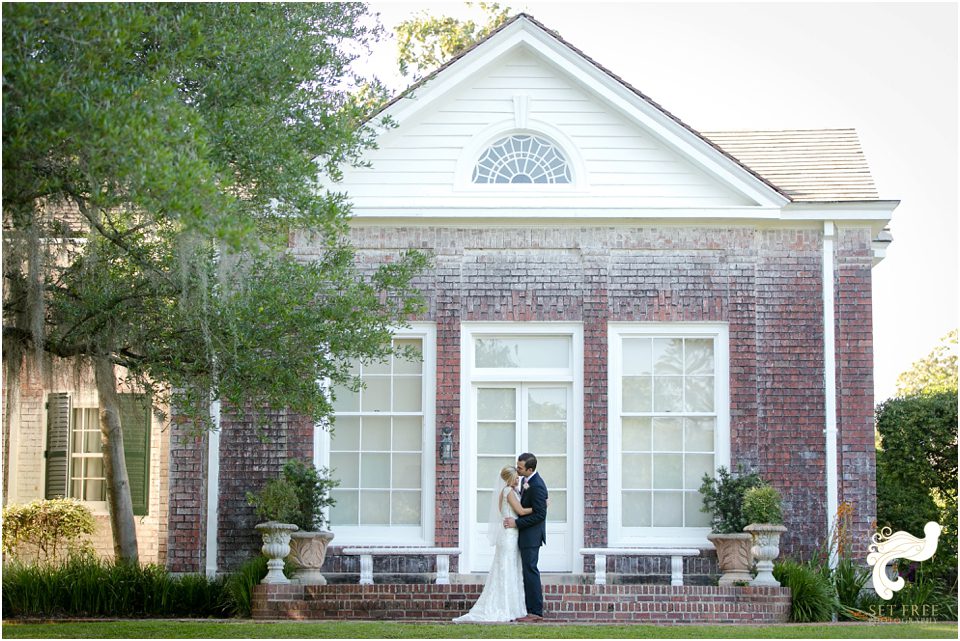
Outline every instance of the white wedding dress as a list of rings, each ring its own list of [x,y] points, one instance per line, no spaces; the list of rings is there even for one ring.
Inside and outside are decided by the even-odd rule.
[[[526,615],[521,562],[518,544],[518,530],[514,528],[506,528],[500,527],[501,531],[497,537],[493,561],[481,595],[468,614],[454,619],[454,623],[475,622],[508,622]],[[506,500],[506,493],[514,490],[506,486],[501,492],[503,499],[500,514],[502,518],[518,516]]]

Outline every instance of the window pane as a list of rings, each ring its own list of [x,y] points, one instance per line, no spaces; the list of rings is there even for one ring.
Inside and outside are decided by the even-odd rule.
[[[340,479],[342,488],[355,488],[359,487],[359,455],[355,453],[346,453],[332,452],[330,455],[330,466],[333,470],[334,477]]]
[[[514,337],[475,338],[475,366],[479,368],[570,368],[571,338],[568,336],[523,336]]]
[[[418,416],[393,417],[393,447],[394,451],[422,451],[422,418]]]
[[[333,386],[331,393],[334,396],[333,407],[336,412],[352,412],[359,411],[359,394],[351,391],[345,387],[341,386]]]
[[[85,487],[84,500],[91,501],[106,501],[105,482],[101,480],[90,480],[85,482]]]
[[[563,491],[555,491],[551,490],[549,493],[550,504],[547,511],[547,522],[564,523],[567,521],[567,492]]]
[[[623,508],[621,521],[624,527],[650,527],[652,522],[651,513],[652,501],[650,492],[623,492]]]
[[[626,451],[651,451],[651,418],[622,418],[622,449]]]
[[[396,377],[393,379],[394,391],[393,410],[397,412],[420,412],[422,409],[422,392],[421,377],[416,377],[408,376],[406,377]]]
[[[422,370],[422,341],[419,339],[398,339],[393,342],[397,348],[413,348],[421,357],[416,360],[410,360],[400,357],[395,357],[394,362],[394,374],[421,374]]]
[[[652,487],[652,463],[650,454],[624,454],[622,457],[622,487],[625,489],[648,489]]]
[[[565,420],[567,411],[567,399],[566,388],[530,388],[528,392],[528,420]]]
[[[85,432],[76,429],[73,433],[72,451],[75,453],[80,453],[84,452],[84,438]]]
[[[89,457],[84,459],[86,463],[85,470],[85,476],[88,478],[104,478],[103,458],[99,457]]]
[[[360,491],[360,525],[388,525],[390,520],[390,493],[387,491]]]
[[[492,491],[478,491],[477,495],[476,512],[475,517],[477,523],[487,524],[489,520],[490,505],[493,493]]]
[[[679,375],[683,373],[683,340],[678,338],[657,338],[653,340],[653,350],[654,374],[658,376],[669,375]]]
[[[539,423],[529,423],[528,428],[528,439],[529,449],[540,454],[566,454],[566,439],[567,435],[565,422],[541,422]]]
[[[622,360],[623,365],[622,370],[622,374],[626,376],[649,376],[653,374],[652,363],[652,346],[651,339],[647,338],[625,338],[623,341]]]
[[[333,431],[331,437],[331,451],[346,450],[358,450],[360,443],[360,418],[355,416],[340,416],[335,419]]]
[[[377,454],[363,453],[361,456],[361,487],[366,488],[390,488],[390,454]]]
[[[682,377],[656,377],[654,384],[654,412],[679,412],[682,408]]]
[[[714,377],[687,377],[685,380],[685,411],[694,412],[712,412],[714,408]]]
[[[628,412],[650,412],[652,407],[651,401],[652,381],[652,377],[632,377],[624,376],[622,379],[622,399],[623,411]]]
[[[685,492],[685,526],[690,527],[711,527],[711,514],[699,511],[702,505],[702,496],[697,492]]]
[[[702,479],[705,474],[711,477],[714,477],[714,456],[711,454],[686,454],[685,458],[684,477],[685,475],[684,486],[687,489],[698,489],[702,483]]]
[[[653,447],[654,451],[683,451],[683,419],[677,418],[653,418]]]
[[[478,419],[483,421],[490,420],[507,420],[512,421],[516,419],[516,393],[514,388],[481,388],[477,390],[478,396],[478,407],[477,411]]]
[[[683,525],[683,492],[655,492],[653,495],[653,527],[679,527]]]
[[[512,456],[508,457],[478,457],[477,478],[477,487],[482,488],[493,488],[498,486],[500,470],[505,466],[510,465],[515,465],[515,459]]]
[[[369,363],[363,365],[363,374],[364,378],[371,375],[390,375],[391,371],[391,364],[389,358],[383,361],[376,361]]]
[[[512,455],[516,449],[516,443],[515,422],[480,422],[478,426],[478,454],[503,454]]]
[[[330,513],[332,525],[357,525],[359,521],[359,492],[355,490],[344,490],[336,489],[331,492],[331,496],[336,499],[336,503],[331,509]]]
[[[686,451],[699,451],[701,452],[714,450],[714,432],[715,418],[687,418],[685,421]]]
[[[390,427],[391,419],[388,417],[362,417],[362,449],[367,452],[372,451],[388,451],[391,449],[390,440]]]
[[[369,412],[390,411],[390,406],[391,378],[383,376],[365,376],[364,379],[366,386],[362,393],[362,411]]]
[[[421,521],[421,493],[417,491],[415,492],[393,492],[391,497],[392,503],[392,523],[400,525],[419,525]]]
[[[541,476],[548,488],[565,488],[567,484],[567,473],[566,469],[567,459],[565,456],[561,457],[551,456],[538,456],[538,462],[537,471]]]
[[[392,488],[399,488],[420,489],[422,476],[421,471],[421,456],[418,454],[393,454],[392,481]]]
[[[713,339],[686,339],[685,344],[685,373],[688,375],[712,375],[714,372],[714,362]]]
[[[665,489],[682,488],[682,455],[678,454],[653,454],[653,487],[659,489]]]

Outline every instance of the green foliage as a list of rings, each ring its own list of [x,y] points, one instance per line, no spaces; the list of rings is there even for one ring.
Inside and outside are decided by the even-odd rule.
[[[72,556],[62,565],[45,564],[27,565],[16,562],[3,565],[3,609],[5,617],[92,616],[126,617],[140,616],[218,617],[223,615],[223,581],[211,581],[200,575],[173,577],[161,566],[105,561],[89,554]]]
[[[51,562],[59,560],[66,555],[92,550],[89,536],[95,532],[96,522],[89,508],[77,499],[69,499],[36,500],[26,504],[15,504],[4,507],[2,511],[2,546],[5,557],[25,560],[32,555],[35,562]]]
[[[956,394],[958,387],[958,358],[957,354],[958,332],[955,328],[945,336],[940,339],[940,344],[935,347],[933,351],[924,358],[913,363],[910,369],[899,376],[897,382],[897,394],[901,397],[951,391]]]
[[[919,536],[926,521],[937,521],[943,528],[936,554],[927,564],[928,576],[953,586],[957,579],[957,485],[958,481],[957,440],[957,395],[955,390],[950,392],[937,392],[887,400],[877,408],[877,427],[882,448],[877,453],[877,526],[910,532]]]
[[[791,622],[811,622],[830,621],[834,612],[839,605],[832,585],[822,573],[807,565],[788,560],[775,562],[773,573],[780,584],[791,589]]]
[[[281,477],[269,480],[258,493],[247,492],[246,497],[248,504],[254,507],[257,517],[263,521],[274,521],[282,523],[293,523],[300,513],[300,505],[296,487],[286,478]]]
[[[929,570],[937,570],[936,566],[928,565],[926,569],[921,564],[900,591],[896,592],[887,605],[893,606],[892,614],[901,618],[919,618],[956,621],[958,616],[956,585],[951,590],[946,588],[941,579],[936,576],[927,576]]]
[[[296,459],[290,459],[284,466],[282,472],[283,478],[293,485],[296,491],[298,503],[297,515],[292,522],[304,531],[313,531],[322,530],[327,524],[323,512],[325,508],[334,506],[336,502],[330,495],[331,490],[340,484],[339,480],[332,479],[327,468],[319,470],[311,463]]]
[[[267,564],[268,560],[265,556],[259,555],[245,562],[238,570],[227,577],[224,582],[222,607],[225,612],[234,616],[250,618],[252,612],[252,600],[254,587],[261,582],[268,572]],[[293,576],[294,569],[289,562],[285,561],[283,573],[289,578]]]
[[[421,11],[417,16],[402,22],[396,26],[395,31],[398,43],[398,63],[401,74],[408,76],[412,65],[415,69],[415,77],[419,77],[448,61],[488,35],[505,22],[514,11],[509,7],[502,7],[497,3],[478,2],[482,15],[479,21],[471,19],[463,20],[448,16],[431,16],[425,11]],[[475,3],[465,2],[466,6],[472,7]]]
[[[715,479],[705,474],[699,491],[703,497],[702,512],[712,513],[711,528],[713,532],[719,534],[740,533],[749,523],[742,514],[743,496],[748,489],[759,486],[762,482],[758,474],[754,473],[745,474],[741,465],[736,475],[731,474],[725,467],[721,466]]]
[[[865,603],[863,590],[871,575],[871,568],[859,564],[847,557],[838,558],[837,566],[831,570],[825,566],[832,584],[836,593],[839,606],[838,614],[841,618],[852,619],[856,618],[849,613],[853,610],[862,610]]]
[[[743,516],[748,523],[783,524],[783,518],[781,505],[782,501],[779,492],[773,487],[764,483],[759,486],[747,489],[744,494],[742,510]]]

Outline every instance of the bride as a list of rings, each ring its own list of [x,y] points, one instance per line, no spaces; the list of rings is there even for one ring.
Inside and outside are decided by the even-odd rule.
[[[481,595],[468,614],[454,619],[454,623],[471,622],[499,622],[512,621],[526,615],[521,564],[518,543],[518,530],[514,528],[504,528],[502,522],[504,518],[521,516],[532,513],[532,508],[522,508],[515,489],[519,476],[515,467],[507,466],[500,471],[499,490],[493,494],[488,535],[491,544],[495,546],[494,558]]]

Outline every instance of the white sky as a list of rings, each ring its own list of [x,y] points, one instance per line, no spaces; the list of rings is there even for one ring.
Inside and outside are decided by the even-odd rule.
[[[874,311],[875,393],[878,403],[894,394],[897,375],[931,351],[941,337],[958,324],[958,12],[956,3],[774,3],[505,2],[528,13],[697,130],[853,127],[857,130],[881,198],[902,200],[890,225],[894,238],[885,260],[873,270]],[[395,70],[396,48],[391,27],[424,8],[432,14],[477,15],[458,2],[371,2],[389,33],[370,59],[370,69],[395,90],[404,87]]]

